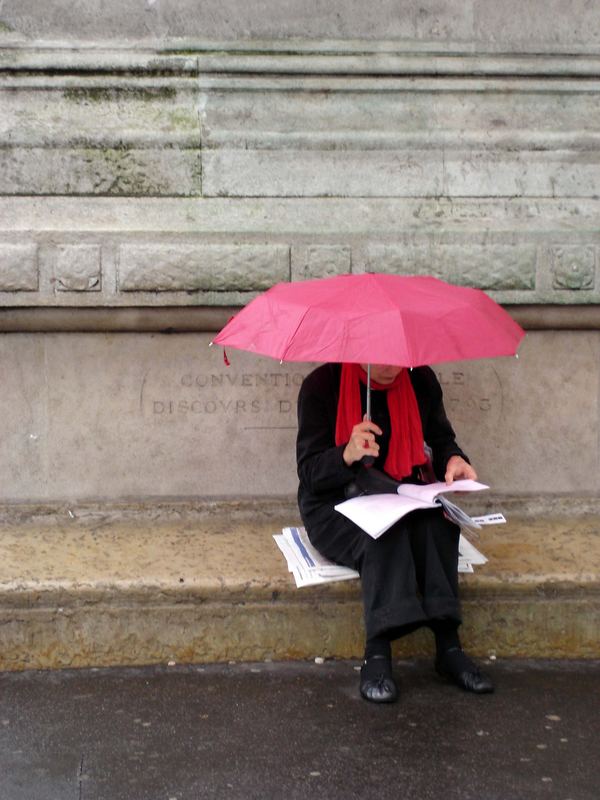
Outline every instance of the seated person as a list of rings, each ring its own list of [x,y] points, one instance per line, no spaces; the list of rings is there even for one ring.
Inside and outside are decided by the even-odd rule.
[[[300,482],[298,496],[300,513],[310,541],[326,558],[357,570],[360,574],[366,635],[366,644],[360,679],[360,693],[367,701],[392,703],[398,696],[391,665],[391,642],[425,625],[431,629],[436,639],[435,669],[441,674],[469,692],[482,693],[494,691],[491,680],[461,649],[458,630],[462,620],[458,592],[458,556],[459,528],[444,517],[441,509],[418,511],[406,515],[376,540],[333,508],[346,498],[346,489],[355,482],[364,455],[374,459],[374,466],[398,481],[420,482],[420,470],[427,462],[423,442],[431,448],[433,470],[439,480],[476,479],[476,473],[457,444],[443,405],[442,390],[432,370],[426,366],[408,370],[397,366],[375,365],[371,367],[371,420],[366,419],[366,364],[327,364],[314,370],[303,382],[298,399],[297,465]]]

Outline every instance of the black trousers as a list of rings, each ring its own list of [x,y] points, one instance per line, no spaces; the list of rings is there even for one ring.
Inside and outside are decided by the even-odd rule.
[[[448,619],[460,624],[461,614],[458,593],[458,556],[459,528],[445,518],[440,510],[425,510],[414,512],[404,517],[378,539],[374,539],[333,509],[328,524],[320,524],[311,528],[309,520],[306,526],[310,540],[321,553],[332,560],[358,570],[361,577],[366,639],[384,635],[393,640],[434,620]]]

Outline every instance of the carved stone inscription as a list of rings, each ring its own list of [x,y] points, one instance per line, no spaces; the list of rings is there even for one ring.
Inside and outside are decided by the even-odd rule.
[[[443,390],[444,405],[447,415],[456,433],[458,443],[468,455],[484,482],[492,481],[492,472],[488,465],[498,466],[498,455],[502,450],[502,430],[506,424],[504,408],[505,403],[502,373],[492,362],[467,362],[441,365],[434,368]]]
[[[438,367],[435,371],[444,393],[444,402],[447,413],[451,421],[456,420],[474,423],[473,415],[485,417],[497,418],[500,412],[502,403],[502,387],[499,376],[490,366],[485,367],[486,377],[479,376],[476,377],[455,365]]]
[[[301,370],[293,367],[290,371],[274,362],[275,366],[271,371],[237,371],[232,368],[205,370],[190,369],[181,371],[177,376],[159,390],[155,386],[150,393],[142,388],[144,414],[155,422],[198,422],[219,420],[225,424],[234,423],[237,430],[263,429],[267,430],[296,429],[296,399],[299,388],[309,369]]]

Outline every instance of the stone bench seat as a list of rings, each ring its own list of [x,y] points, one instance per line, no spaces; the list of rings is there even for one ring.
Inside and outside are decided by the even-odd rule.
[[[156,663],[324,657],[360,657],[363,648],[359,582],[349,581],[297,589],[271,536],[286,525],[300,524],[294,503],[267,500],[250,502],[165,502],[126,505],[61,507],[7,506],[0,513],[0,668],[5,669],[74,667]],[[507,525],[484,527],[478,545],[490,562],[461,577],[464,611],[463,642],[476,655],[539,657],[600,657],[598,624],[600,605],[600,517],[597,513],[555,514],[548,518],[527,515],[510,508]],[[398,655],[422,655],[432,652],[431,636],[422,630],[396,646]],[[498,502],[490,510],[504,510]]]

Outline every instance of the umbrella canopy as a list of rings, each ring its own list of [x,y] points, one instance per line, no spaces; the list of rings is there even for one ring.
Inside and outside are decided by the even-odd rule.
[[[367,274],[348,275],[276,285],[250,303],[231,320],[214,339],[214,343],[276,358],[282,361],[308,361],[370,363],[412,367],[449,361],[498,356],[515,355],[524,332],[500,306],[480,290],[452,285],[432,277]]]

